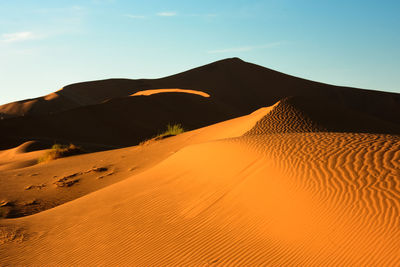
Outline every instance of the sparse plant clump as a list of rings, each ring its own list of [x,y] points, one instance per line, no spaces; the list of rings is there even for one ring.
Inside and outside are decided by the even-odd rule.
[[[146,140],[140,143],[139,145],[143,145],[147,144],[151,141],[154,140],[158,140],[163,139],[168,137],[173,136],[180,134],[184,132],[184,129],[181,124],[168,124],[167,127],[167,129],[162,133],[148,140]]]
[[[38,163],[46,162],[60,158],[81,154],[83,153],[83,150],[79,147],[73,144],[68,145],[54,144],[51,149],[51,150],[47,152],[42,156],[38,159]]]
[[[173,124],[175,125],[168,124],[167,126],[167,130],[163,133],[158,136],[159,137],[172,136],[180,134],[184,132],[184,130],[181,124]]]

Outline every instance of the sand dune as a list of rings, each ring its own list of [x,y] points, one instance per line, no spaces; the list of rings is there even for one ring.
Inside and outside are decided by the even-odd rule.
[[[152,156],[140,171],[106,187],[51,209],[27,217],[0,221],[1,263],[5,265],[131,265],[151,266],[174,265],[242,265],[327,266],[347,265],[397,266],[400,261],[400,224],[399,220],[400,200],[400,136],[387,134],[327,132],[318,125],[324,122],[329,127],[329,120],[316,122],[312,113],[300,109],[290,101],[284,100],[269,108],[261,109],[248,116],[213,125],[153,143],[147,146],[95,153],[61,160],[52,164],[70,164],[74,162],[89,162],[89,156],[98,162],[122,155],[138,159]],[[134,161],[118,159],[121,165],[112,167],[115,172],[134,165]]]
[[[51,113],[57,111],[67,110],[79,107],[80,105],[77,103],[57,92],[50,94],[46,96],[37,98],[24,100],[11,103],[0,106],[0,115],[3,119],[21,116],[40,114],[46,114]]]
[[[167,94],[156,94],[149,96],[140,96],[119,98],[110,100],[102,104],[82,107],[57,113],[38,116],[29,116],[7,119],[0,122],[0,126],[3,130],[0,134],[0,148],[8,148],[30,140],[38,140],[51,143],[61,142],[78,144],[90,150],[116,148],[135,145],[162,132],[168,123],[181,123],[186,130],[195,129],[221,121],[232,116],[230,109],[220,105],[211,98],[201,97],[197,95],[172,92]]]
[[[0,208],[0,217],[18,217],[28,215],[54,207],[134,175],[147,169],[189,144],[193,144],[220,139],[240,136],[252,128],[256,122],[268,113],[269,108],[263,108],[251,114],[182,134],[176,137],[154,142],[149,142],[144,146],[133,147],[96,153],[85,154],[58,160],[44,164],[38,164],[37,159],[47,151],[45,150],[27,153],[33,149],[41,148],[40,144],[32,142],[27,142],[20,146],[9,150],[0,151],[0,188],[4,189],[0,193],[0,201],[13,204]],[[60,186],[69,185],[67,190],[60,190]],[[94,170],[99,168],[106,169],[100,172]],[[33,202],[34,201],[36,205],[26,205]]]
[[[358,133],[399,133],[400,129],[399,125],[383,120],[367,114],[355,111],[340,105],[340,104],[323,97],[290,97],[282,100],[275,104],[271,112],[262,119],[257,124],[250,132],[250,134],[264,134],[281,133],[304,132],[335,132]]]
[[[399,94],[336,86],[306,80],[281,73],[234,58],[229,58],[174,75],[158,79],[141,79],[137,80],[121,79],[112,79],[80,83],[69,85],[56,92],[46,96],[0,106],[0,128],[5,130],[0,132],[0,149],[6,149],[34,139],[41,140],[77,142],[101,149],[134,145],[145,139],[150,138],[169,122],[181,122],[189,130],[195,129],[218,122],[245,115],[262,107],[269,106],[287,97],[308,97],[317,104],[330,102],[334,112],[326,112],[331,118],[336,116],[339,121],[347,118],[347,113],[359,114],[363,125],[357,126],[369,133],[372,128],[366,124],[369,119],[379,122],[378,133],[400,134],[400,98]],[[196,95],[178,96],[170,96],[178,93],[156,94],[144,100],[139,97],[131,100],[129,96],[148,90],[157,90],[161,88],[185,88],[185,90],[198,91],[210,96],[207,100]],[[353,127],[354,120],[347,120],[345,129]],[[337,125],[337,121],[333,121],[328,129]],[[114,135],[120,135],[119,141],[115,141]],[[154,124],[147,124],[151,120]],[[204,113],[204,117],[198,116]]]
[[[74,84],[46,96],[0,106],[0,266],[96,266],[101,265],[124,266],[197,266],[201,265],[260,266],[400,266],[400,94],[328,85],[291,76],[233,58],[220,61],[164,78],[149,80],[112,79]],[[53,142],[81,145],[87,153],[38,164],[38,159]],[[181,123],[186,133],[161,139],[153,137],[161,132],[168,123]]]
[[[15,148],[2,151],[0,151],[0,171],[12,170],[26,167],[31,166],[37,164],[37,158],[45,152],[36,150],[43,148],[40,143],[32,141],[29,142],[26,142]]]

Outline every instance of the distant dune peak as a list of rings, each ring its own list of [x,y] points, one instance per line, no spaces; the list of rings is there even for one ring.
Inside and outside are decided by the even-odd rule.
[[[246,135],[268,134],[281,133],[306,132],[317,132],[326,131],[326,129],[312,120],[307,114],[296,106],[294,102],[295,98],[291,97],[283,99],[274,105],[272,110],[265,116],[259,121],[256,124]]]
[[[202,91],[187,89],[172,88],[169,88],[165,89],[154,89],[139,91],[131,95],[132,96],[148,96],[156,94],[165,93],[182,93],[198,95],[204,97],[210,97],[210,95]]]
[[[249,63],[237,57],[233,57],[231,58],[227,58],[216,61],[209,64],[207,65],[215,65],[230,66],[241,65]],[[207,66],[206,64],[205,66]]]
[[[391,134],[400,132],[400,128],[398,125],[366,113],[361,112],[344,105],[340,101],[334,100],[328,97],[299,96],[293,97],[286,97],[275,104],[270,112],[259,121],[246,135],[285,133],[316,132],[334,132],[357,133],[387,133]]]
[[[246,62],[241,59],[237,57],[231,57],[233,58],[228,58],[220,60],[220,61],[231,62]]]

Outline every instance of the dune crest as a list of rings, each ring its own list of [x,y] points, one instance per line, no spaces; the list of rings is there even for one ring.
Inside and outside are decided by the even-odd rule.
[[[14,148],[6,150],[0,150],[0,171],[15,170],[35,165],[37,162],[38,157],[45,153],[42,149],[46,148],[41,143],[33,141],[28,141]],[[5,174],[1,175],[0,173],[0,178]]]
[[[304,132],[318,132],[326,130],[323,126],[319,125],[315,122],[306,114],[299,108],[292,104],[292,98],[285,98],[277,103],[273,106],[271,111],[259,121],[256,124],[252,129],[245,134],[246,135],[268,134],[281,133]]]
[[[336,132],[359,133],[392,133],[397,134],[400,130],[400,125],[363,113],[357,111],[344,106],[339,102],[333,101],[325,97],[313,97],[297,96],[282,99],[274,105],[272,111],[259,121],[252,130],[246,134],[267,134],[282,133],[305,132]]]
[[[132,96],[142,96],[140,95],[147,96],[162,93],[167,93],[171,92],[178,93],[183,93],[199,95],[205,97],[210,97],[210,95],[204,92],[196,90],[185,89],[173,88],[169,88],[167,89],[155,89],[139,91],[131,95]]]

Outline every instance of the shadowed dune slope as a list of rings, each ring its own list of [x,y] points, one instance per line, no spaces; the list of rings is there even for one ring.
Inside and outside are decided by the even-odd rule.
[[[0,106],[0,114],[5,118],[26,115],[40,115],[68,110],[83,106],[98,104],[110,99],[127,96],[137,91],[131,88],[142,83],[133,80],[125,79],[109,79],[100,81],[84,82],[76,84],[68,85],[54,93],[41,97],[14,102]]]
[[[400,98],[399,94],[336,86],[311,81],[284,74],[267,68],[243,61],[237,58],[229,58],[186,71],[178,74],[158,79],[141,79],[137,80],[123,79],[112,79],[78,83],[69,85],[50,95],[28,101],[29,105],[22,101],[0,106],[0,112],[5,116],[15,116],[33,114],[43,114],[49,112],[56,112],[80,106],[98,104],[110,99],[128,96],[143,90],[165,88],[182,88],[203,91],[226,105],[236,109],[241,116],[262,107],[271,105],[283,98],[290,96],[306,95],[319,96],[328,96],[348,106],[352,106],[361,111],[373,112],[378,117],[382,116],[392,121],[400,122],[400,118],[391,114],[395,110],[399,110]],[[375,111],[369,111],[368,107],[374,104],[378,106]]]
[[[206,65],[174,75],[158,79],[142,79],[138,80],[120,79],[113,79],[80,83],[69,85],[54,93],[44,97],[7,104],[0,107],[0,116],[6,118],[24,115],[26,116],[45,117],[36,120],[43,122],[39,126],[45,128],[50,127],[47,132],[52,132],[51,136],[41,137],[74,140],[77,133],[72,133],[70,137],[65,134],[56,134],[52,127],[58,124],[57,120],[70,112],[71,116],[79,111],[84,118],[95,114],[82,114],[94,110],[101,114],[108,113],[110,107],[106,102],[122,101],[124,108],[127,101],[118,99],[127,97],[141,91],[164,88],[182,88],[186,90],[194,90],[203,92],[211,96],[212,102],[218,105],[218,110],[212,121],[207,118],[203,122],[192,126],[198,128],[210,123],[245,115],[259,108],[271,105],[284,98],[294,96],[306,96],[316,99],[328,99],[330,104],[358,113],[397,125],[390,133],[400,133],[397,129],[400,124],[400,95],[398,94],[329,85],[294,77],[234,58],[230,58]],[[10,122],[12,128],[7,128],[9,124],[0,123],[0,127],[5,127],[2,137],[2,148],[10,148],[31,139],[29,135],[37,137],[38,133],[24,132],[17,134],[26,122],[24,119]],[[159,109],[155,108],[161,114],[169,114],[169,121],[179,118],[180,114],[175,114],[170,107],[164,107]],[[100,126],[108,123],[99,116],[94,119],[102,131],[107,131]],[[130,105],[139,105],[133,108],[136,113],[148,114],[148,111],[138,111],[140,105],[133,100]],[[127,131],[123,126],[113,125],[116,134]],[[212,116],[209,111],[216,107],[197,110],[198,114],[204,113]],[[104,145],[127,145],[126,141],[117,144],[109,141],[105,138]],[[126,113],[122,109],[114,114],[115,118],[124,117]],[[139,135],[149,138],[147,129],[135,128],[143,132]],[[103,142],[101,136],[95,136],[96,142]],[[20,139],[12,141],[14,135],[18,135]],[[181,102],[172,102],[171,106],[175,104],[181,105]],[[128,144],[133,144],[138,140],[134,137],[134,141]],[[63,115],[50,115],[63,112]],[[143,120],[147,120],[146,116],[142,115]],[[127,126],[132,121],[127,120]],[[121,140],[126,139],[122,135]]]
[[[270,112],[256,124],[254,128],[249,131],[246,135],[259,134],[289,133],[298,132],[337,132],[370,133],[392,133],[396,134],[400,133],[400,125],[379,119],[371,115],[352,110],[340,104],[323,97],[307,97],[302,96],[298,97],[290,97],[282,100],[275,104]]]
[[[71,142],[82,146],[103,149],[134,145],[162,132],[168,123],[181,123],[186,130],[190,130],[212,124],[231,117],[233,113],[230,108],[224,106],[212,99],[193,94],[173,93],[156,94],[149,96],[138,96],[112,99],[102,104],[86,106],[62,112],[38,116],[26,116],[0,121],[1,132],[0,133],[0,148],[4,149],[18,145],[22,142],[34,139],[52,143],[57,142]]]
[[[261,134],[287,133],[294,132],[315,132],[324,131],[325,129],[310,118],[309,115],[295,105],[292,104],[294,98],[287,98],[280,101],[273,106],[271,111],[259,121],[256,124],[250,131],[244,135]]]

